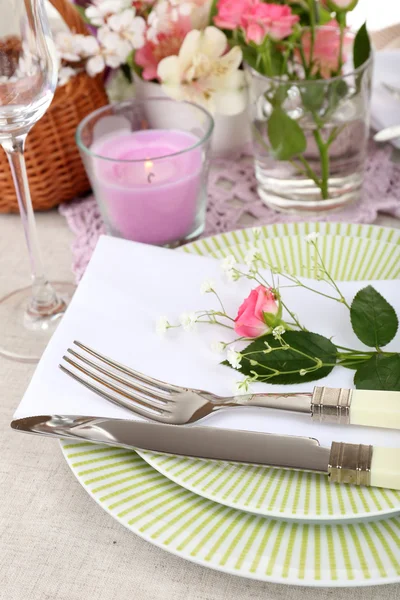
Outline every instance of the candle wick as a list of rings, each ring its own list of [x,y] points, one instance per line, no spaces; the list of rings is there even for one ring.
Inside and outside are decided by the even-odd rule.
[[[150,174],[149,172],[147,179],[148,179],[148,183],[151,183],[153,177],[154,179],[155,175],[155,174],[151,172]]]

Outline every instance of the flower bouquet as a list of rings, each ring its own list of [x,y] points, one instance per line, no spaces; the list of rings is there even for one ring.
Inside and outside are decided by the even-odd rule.
[[[363,171],[369,125],[369,104],[371,71],[370,42],[364,25],[355,36],[349,32],[346,23],[347,13],[357,5],[357,0],[293,0],[271,3],[254,0],[219,0],[214,23],[229,33],[230,43],[241,47],[251,83],[252,124],[255,158],[255,165],[259,194],[263,200],[277,210],[298,212],[327,210],[340,207],[359,198],[363,177]]]
[[[84,37],[67,33],[59,33],[56,37],[56,43],[62,62],[60,73],[60,83],[64,84],[78,71],[84,69],[92,76],[109,69],[120,68],[128,80],[132,80],[132,70],[142,81],[160,84],[163,93],[177,100],[188,100],[202,105],[212,113],[232,115],[242,112],[247,102],[244,71],[239,69],[242,62],[242,50],[238,47],[229,48],[227,36],[219,29],[211,24],[211,0],[138,0],[94,0],[90,2],[80,2],[76,7],[93,30],[93,36]]]

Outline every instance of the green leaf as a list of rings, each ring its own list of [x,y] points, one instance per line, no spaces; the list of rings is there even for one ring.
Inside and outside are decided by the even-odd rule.
[[[366,26],[365,22],[361,27],[357,33],[355,37],[353,49],[353,60],[354,68],[356,69],[365,63],[369,58],[371,54],[371,45],[369,35]]]
[[[75,9],[80,15],[83,21],[88,24],[91,24],[90,20],[87,17],[85,13],[85,8],[81,6],[77,5],[73,5]]]
[[[348,86],[346,82],[342,79],[339,78],[334,80],[330,83],[327,91],[328,99],[328,104],[327,109],[324,116],[326,116],[334,112],[342,99],[345,98],[348,93]]]
[[[214,25],[214,19],[218,12],[217,5],[218,0],[213,0],[211,4],[209,16],[209,23],[210,25]]]
[[[378,353],[359,367],[354,377],[354,382],[357,389],[400,391],[400,354],[395,354],[391,356],[386,356]]]
[[[125,63],[126,64],[122,64],[120,68],[128,83],[132,83],[133,80],[132,75],[131,66],[130,68],[129,64]]]
[[[390,342],[396,334],[398,329],[398,319],[394,308],[388,303],[384,297],[371,286],[368,286],[357,293],[352,303],[350,310],[350,316],[353,329],[358,338],[366,345],[372,347],[377,347],[384,346]]]
[[[288,160],[297,155],[303,153],[306,149],[307,143],[305,135],[299,124],[288,116],[280,107],[275,106],[268,121],[268,135],[271,146],[271,151],[275,159],[280,160]]]
[[[332,17],[331,12],[319,5],[318,8],[318,23],[321,27],[321,25],[325,25],[332,21]]]
[[[239,371],[245,375],[252,375],[251,371],[255,372],[261,377],[265,377],[270,371],[264,367],[281,371],[294,371],[294,373],[276,375],[267,382],[273,384],[291,384],[309,382],[325,377],[331,372],[336,362],[336,356],[337,350],[334,344],[328,339],[318,334],[301,331],[287,331],[283,336],[284,341],[291,347],[287,350],[279,349],[265,354],[262,350],[266,350],[265,341],[273,348],[280,348],[280,343],[271,334],[258,338],[247,347],[242,353],[253,353],[247,358],[242,359]],[[318,358],[324,363],[328,363],[329,366],[323,366],[312,372],[300,376],[299,371],[315,366],[315,362],[309,357]],[[255,366],[249,362],[256,361],[264,366]],[[308,357],[299,354],[296,350],[308,355]],[[230,366],[225,360],[224,364]]]
[[[320,110],[324,103],[326,95],[327,89],[325,85],[319,82],[314,82],[310,81],[299,89],[300,91],[304,107],[312,112]]]

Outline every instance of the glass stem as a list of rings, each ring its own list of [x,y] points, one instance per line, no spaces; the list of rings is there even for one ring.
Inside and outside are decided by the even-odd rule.
[[[10,166],[15,188],[31,265],[32,284],[32,296],[28,311],[39,315],[54,314],[54,309],[59,303],[56,292],[48,282],[45,276],[39,243],[34,212],[30,193],[25,161],[24,153],[26,134],[17,136],[1,142],[6,153]]]

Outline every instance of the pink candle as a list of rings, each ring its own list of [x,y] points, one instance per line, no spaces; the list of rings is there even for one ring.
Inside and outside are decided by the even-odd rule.
[[[160,245],[183,239],[195,229],[196,212],[200,194],[204,192],[202,150],[198,147],[188,150],[198,143],[199,139],[188,132],[175,130],[155,130],[132,131],[124,130],[98,140],[92,145],[91,150],[95,156],[93,167],[94,192],[104,214],[105,219],[110,225],[111,233],[129,239],[145,243]]]

